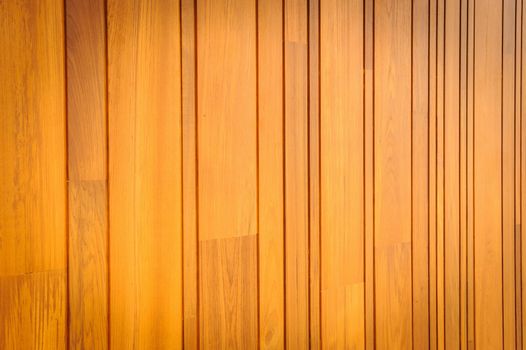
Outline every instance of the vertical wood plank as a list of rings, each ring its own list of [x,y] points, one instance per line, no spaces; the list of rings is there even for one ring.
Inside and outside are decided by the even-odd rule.
[[[394,348],[407,349],[412,347],[411,235],[412,226],[411,219],[411,56],[411,30],[412,22],[411,1],[386,2],[380,1],[375,3],[375,78],[374,106],[375,110],[375,228],[376,333],[377,348],[382,349]]]
[[[468,232],[467,211],[467,116],[467,51],[468,1],[462,0],[460,6],[460,107],[459,119],[460,127],[460,158],[459,162],[460,170],[460,206],[459,210],[460,234],[460,321],[459,327],[460,329],[460,349],[467,350],[467,296],[467,278],[468,274],[467,267],[467,261],[468,253],[467,244],[468,240],[467,236]]]
[[[445,95],[446,91],[445,86],[445,49],[446,41],[445,37],[446,26],[446,0],[437,0],[437,57],[436,118],[436,223],[436,269],[437,321],[437,349],[445,349],[445,291],[445,224],[445,127]]]
[[[0,56],[0,85],[2,89],[0,96],[0,168],[0,348],[45,348],[62,349],[66,347],[66,302],[67,298],[66,273],[67,258],[66,245],[67,200],[66,183],[66,136],[64,44],[64,14],[63,1],[49,0],[36,2],[24,0],[20,1],[5,1],[0,3],[0,45],[4,53]]]
[[[229,2],[197,0],[197,54],[198,182],[200,303],[200,341],[203,348],[254,348],[258,347],[257,250],[258,219],[257,196],[257,139],[256,22],[257,10],[255,1],[234,0]]]
[[[515,291],[516,303],[515,307],[516,321],[516,348],[522,349],[524,341],[524,331],[523,306],[522,283],[523,279],[522,274],[522,244],[523,240],[521,232],[522,226],[522,180],[521,176],[522,172],[521,166],[522,158],[522,133],[521,129],[522,123],[522,60],[522,39],[523,4],[522,0],[516,0],[515,33],[515,124],[515,220]]]
[[[526,329],[525,325],[526,305],[526,227],[525,223],[526,221],[526,149],[526,119],[524,115],[526,111],[526,88],[523,86],[526,81],[526,69],[525,65],[526,55],[526,47],[524,30],[526,27],[525,5],[524,0],[521,0],[520,22],[520,38],[521,36],[520,46],[517,48],[520,52],[520,97],[519,99],[520,103],[519,113],[520,119],[518,126],[520,133],[518,136],[519,144],[520,194],[520,199],[518,204],[520,208],[520,224],[519,229],[520,233],[521,255],[520,253],[521,301],[522,306],[521,313],[522,330],[521,332],[522,350],[526,349]]]
[[[467,53],[467,333],[468,349],[474,349],[475,345],[475,289],[474,280],[475,276],[474,243],[475,234],[474,225],[474,132],[474,109],[475,105],[474,94],[474,63],[475,47],[474,43],[475,31],[475,6],[474,1],[468,0],[468,16],[467,20],[468,24]]]
[[[310,213],[309,229],[310,287],[310,349],[321,349],[322,345],[321,332],[321,229],[320,221],[321,207],[321,186],[320,170],[321,163],[320,142],[320,39],[320,0],[309,0],[309,34],[308,38],[309,54],[309,163],[309,193]]]
[[[429,196],[428,165],[429,139],[429,75],[429,17],[429,1],[418,0],[413,2],[413,32],[412,87],[412,114],[412,208],[413,214],[412,218],[413,262],[413,298],[412,302],[413,308],[413,345],[415,349],[429,348],[429,276],[428,272],[429,256],[428,246],[429,240],[428,202]]]
[[[197,153],[196,94],[196,58],[195,27],[195,0],[181,0],[181,52],[182,106],[182,142],[183,220],[183,331],[184,348],[199,349],[199,334],[198,261],[198,235],[197,228],[198,224],[197,201]]]
[[[444,130],[444,152],[443,156],[444,168],[444,280],[444,345],[446,349],[458,349],[460,345],[460,150],[460,37],[460,18],[461,2],[446,0],[444,12],[444,46]]]
[[[428,135],[429,139],[429,210],[428,214],[429,224],[429,310],[429,347],[433,350],[437,349],[438,343],[438,304],[437,273],[437,185],[437,115],[438,95],[437,90],[438,58],[437,54],[438,44],[438,0],[432,0],[430,4],[429,13],[430,13],[429,36],[430,41],[429,52],[429,129]]]
[[[259,296],[260,348],[265,349],[284,348],[284,323],[285,319],[284,304],[284,267],[283,206],[283,49],[282,41],[283,35],[283,5],[282,0],[259,0],[258,5],[258,130],[259,166]]]
[[[502,299],[502,243],[501,156],[501,123],[502,49],[502,7],[500,2],[483,0],[476,2],[475,12],[474,97],[474,221],[475,239],[474,243],[475,273],[475,344],[477,349],[495,349],[503,346],[502,324],[503,320]],[[498,283],[499,287],[494,286]]]
[[[308,276],[309,272],[308,217],[308,87],[307,2],[299,0],[285,0],[284,25],[284,35],[285,117],[285,215],[286,219],[285,232],[285,278],[286,292],[285,297],[286,319],[286,348],[307,348],[309,341],[309,293]]]
[[[322,343],[329,348],[365,348],[364,285],[364,198],[363,143],[363,35],[363,0],[341,1],[321,1],[320,11],[321,83],[320,117],[321,121],[321,196],[322,264],[321,276],[322,282]]]
[[[375,296],[374,273],[374,72],[373,68],[374,50],[374,0],[364,0],[364,7],[364,108],[364,174],[365,178],[364,189],[364,217],[365,223],[364,228],[364,237],[365,241],[364,250],[365,258],[364,262],[365,276],[365,345],[366,349],[374,349],[375,345]]]
[[[502,247],[502,257],[503,325],[503,348],[516,349],[515,324],[515,206],[515,129],[515,11],[516,5],[515,0],[503,0],[502,47],[502,118]]]
[[[110,285],[111,348],[139,347],[144,348],[182,348],[182,312],[181,153],[181,77],[180,66],[179,1],[119,1],[109,0],[108,5],[108,41],[109,137]]]
[[[68,130],[68,167],[69,181],[68,185],[69,205],[69,296],[70,321],[69,328],[69,346],[73,348],[91,348],[106,349],[108,345],[108,268],[107,153],[106,78],[106,31],[105,2],[100,0],[87,1],[67,0],[66,8],[67,100]]]

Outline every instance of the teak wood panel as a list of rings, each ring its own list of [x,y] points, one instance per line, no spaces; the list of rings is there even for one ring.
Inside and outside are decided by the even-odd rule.
[[[524,304],[526,273],[524,229],[526,164],[523,77],[523,0],[127,0],[6,1],[0,2],[0,80],[2,91],[0,99],[0,348],[280,349],[329,348],[382,349],[525,349]]]

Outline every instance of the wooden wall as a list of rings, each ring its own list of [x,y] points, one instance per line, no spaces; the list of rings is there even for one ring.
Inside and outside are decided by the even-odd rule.
[[[0,349],[254,349],[525,349],[526,241],[522,224],[526,216],[526,128],[523,111],[526,50],[523,0],[0,0]]]

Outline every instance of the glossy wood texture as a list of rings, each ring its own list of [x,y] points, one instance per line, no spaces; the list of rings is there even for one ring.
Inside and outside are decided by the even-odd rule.
[[[0,199],[0,348],[6,349],[23,348],[38,348],[61,349],[66,348],[67,322],[67,263],[66,244],[67,230],[66,141],[64,15],[63,2],[56,0],[28,1],[3,1],[0,5],[0,46],[3,52],[0,57]]]
[[[526,243],[524,235],[526,160],[526,125],[523,120],[524,86],[523,0],[65,0],[9,0],[0,2],[0,87],[0,348],[99,349],[525,349]]]

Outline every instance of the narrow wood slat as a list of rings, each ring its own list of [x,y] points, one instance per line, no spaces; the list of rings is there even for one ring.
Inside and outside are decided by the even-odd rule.
[[[321,332],[322,325],[321,314],[321,231],[320,219],[321,209],[320,205],[321,201],[320,174],[321,163],[320,144],[320,61],[320,0],[309,0],[309,40],[308,44],[309,48],[309,133],[309,181],[309,193],[310,213],[309,230],[310,284],[309,288],[310,294],[309,306],[310,310],[310,349],[321,349],[322,345]]]
[[[374,80],[375,134],[374,144],[375,150],[375,249],[376,315],[376,345],[379,349],[402,348],[412,348],[411,236],[411,67],[411,29],[412,23],[411,2],[406,0],[393,2],[375,2],[375,51],[374,62],[375,76]]]
[[[437,0],[437,57],[436,114],[436,201],[436,286],[437,304],[436,308],[437,316],[437,349],[444,349],[446,336],[445,331],[445,266],[445,174],[445,110],[446,106],[445,97],[446,90],[445,89],[445,49],[446,41],[445,37],[446,25],[446,0]]]
[[[265,349],[284,348],[285,344],[284,276],[283,195],[283,47],[282,43],[283,33],[283,5],[282,0],[259,0],[258,5],[258,114],[259,182],[259,318],[260,348]]]
[[[322,232],[321,247],[321,275],[322,343],[329,348],[365,348],[364,281],[364,233],[363,108],[363,2],[359,0],[343,1],[322,1],[320,7],[321,93],[320,108],[321,138],[321,228]]]
[[[200,343],[203,348],[238,348],[249,349],[258,347],[257,244],[259,223],[257,203],[257,93],[256,66],[257,10],[255,1],[234,0],[229,2],[197,0],[197,77],[198,173],[199,287],[199,317]]]
[[[460,335],[460,349],[467,350],[468,346],[467,340],[468,322],[468,316],[467,312],[468,306],[468,290],[467,286],[468,270],[468,241],[467,200],[467,175],[468,163],[467,144],[467,108],[468,98],[467,83],[468,35],[467,31],[468,27],[468,0],[462,0],[460,6],[460,108],[459,119],[460,127],[460,165],[460,206],[459,210],[460,230],[460,315],[459,331]]]
[[[365,280],[365,345],[366,349],[374,349],[375,345],[375,296],[374,273],[374,164],[374,113],[373,109],[374,83],[373,61],[374,49],[374,0],[364,0],[364,102],[364,178],[364,220],[365,260],[364,258]]]
[[[413,47],[412,86],[412,109],[413,113],[412,120],[412,235],[413,244],[412,246],[413,270],[412,274],[413,282],[412,296],[413,318],[413,345],[415,349],[424,349],[429,347],[429,275],[428,271],[429,257],[428,245],[429,241],[429,206],[428,202],[429,196],[428,179],[429,159],[429,111],[428,107],[429,93],[429,78],[428,74],[429,64],[428,54],[429,50],[429,1],[413,1],[413,26],[412,31],[413,35],[412,42]]]
[[[284,44],[285,128],[284,132],[285,142],[285,218],[285,322],[286,326],[285,335],[287,348],[307,348],[309,343],[309,289],[308,279],[309,275],[308,246],[309,231],[308,212],[308,110],[308,49],[307,2],[298,0],[284,0]]]
[[[502,216],[502,259],[503,323],[503,348],[516,348],[515,307],[515,202],[515,102],[515,20],[516,0],[505,0],[503,4],[502,45],[502,116]]]
[[[460,126],[460,33],[461,27],[460,18],[461,2],[445,0],[444,18],[444,32],[444,90],[444,137],[443,141],[444,145],[444,218],[444,301],[444,345],[446,349],[458,349],[460,345],[460,247],[461,240],[460,235]]]
[[[85,1],[67,0],[66,5],[67,104],[68,126],[68,149],[69,241],[69,346],[73,348],[83,347],[104,349],[108,347],[108,253],[107,140],[106,91],[106,31],[105,2],[100,0]]]
[[[181,77],[179,21],[179,1],[157,1],[145,2],[136,0],[118,1],[110,0],[107,5],[108,18],[109,161],[110,263],[110,287],[111,348],[182,348],[182,299],[181,146]]]
[[[474,1],[468,0],[468,16],[467,20],[468,24],[467,53],[467,329],[467,333],[468,349],[474,349],[475,345],[475,297],[474,274],[475,270],[474,251],[474,240],[475,236],[474,227],[474,133],[474,63],[475,46],[474,44],[475,28],[475,8]]]
[[[494,286],[502,284],[502,222],[501,177],[502,145],[501,123],[502,49],[502,5],[498,2],[484,0],[476,2],[475,12],[474,63],[474,201],[474,228],[475,232],[474,251],[475,345],[477,349],[494,349],[503,347],[503,328],[502,289]]]
[[[197,201],[197,158],[196,87],[195,6],[195,0],[181,0],[181,51],[182,123],[182,177],[183,187],[182,191],[183,201],[183,325],[183,338],[184,348],[199,349],[199,334],[198,261],[198,233],[197,228],[198,224]]]
[[[437,180],[437,106],[438,102],[437,98],[438,94],[437,90],[438,70],[437,64],[438,60],[437,52],[438,44],[438,0],[433,0],[430,4],[429,12],[430,10],[429,37],[430,41],[429,45],[429,129],[428,133],[429,141],[429,169],[428,173],[429,179],[429,210],[428,214],[429,222],[429,310],[429,335],[430,339],[429,344],[430,349],[436,350],[438,345],[438,300],[437,277]]]

